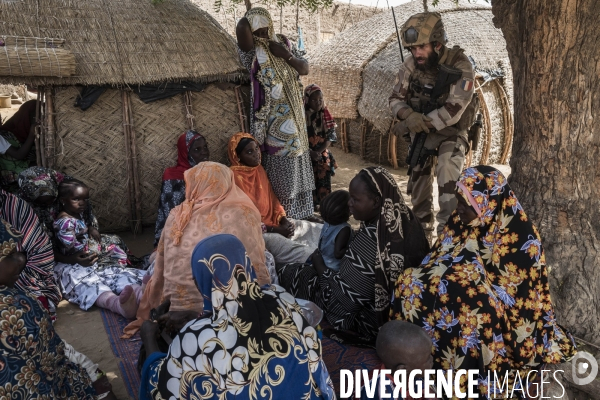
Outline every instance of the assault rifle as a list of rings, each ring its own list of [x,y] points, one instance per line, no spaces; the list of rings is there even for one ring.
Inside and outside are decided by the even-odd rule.
[[[462,75],[462,71],[456,68],[441,64],[440,69],[433,89],[429,86],[430,93],[429,100],[425,105],[421,105],[420,110],[414,110],[426,115],[439,107],[437,100],[448,87],[458,81]],[[437,153],[437,149],[426,149],[425,144],[427,133],[420,132],[415,135],[414,141],[410,144],[406,162],[409,166],[408,175],[412,175],[412,169],[418,165],[423,167],[427,161],[429,157]],[[426,92],[428,88],[426,87],[421,89]]]

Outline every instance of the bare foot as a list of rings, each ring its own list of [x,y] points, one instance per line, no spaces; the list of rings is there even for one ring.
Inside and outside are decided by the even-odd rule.
[[[134,319],[137,313],[138,305],[134,289],[131,285],[127,285],[123,290],[119,296],[119,302],[122,310],[122,314],[125,318],[130,319]]]

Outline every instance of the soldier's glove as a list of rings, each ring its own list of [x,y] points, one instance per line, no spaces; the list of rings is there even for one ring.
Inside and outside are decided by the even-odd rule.
[[[429,133],[429,129],[425,123],[432,120],[432,119],[423,114],[419,113],[413,111],[403,122],[408,130],[412,133],[417,133],[424,132]]]

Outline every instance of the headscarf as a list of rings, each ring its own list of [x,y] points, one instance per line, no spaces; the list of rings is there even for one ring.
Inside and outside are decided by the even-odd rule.
[[[398,276],[407,268],[418,266],[422,259],[430,249],[423,229],[415,216],[405,203],[399,188],[393,176],[383,167],[369,167],[362,170],[369,176],[381,197],[381,212],[377,224],[377,245],[378,249],[377,260],[375,267],[375,311],[377,315],[378,325],[381,326],[389,320],[391,296],[395,287]],[[405,238],[405,229],[407,234]]]
[[[248,250],[249,256],[260,284],[270,284],[270,277],[265,264],[265,245],[262,235],[260,215],[253,203],[235,184],[232,171],[224,165],[213,162],[203,162],[185,172],[186,200],[171,211],[164,228],[157,249],[154,274],[147,285],[137,313],[138,319],[125,328],[125,337],[131,336],[138,330],[144,320],[148,319],[150,310],[169,298],[171,302],[170,311],[192,310],[201,313],[203,309],[203,300],[193,281],[190,265],[190,258],[195,245],[206,237],[221,233],[229,233],[238,236]]]
[[[20,143],[24,143],[28,137],[32,122],[31,117],[32,113],[35,113],[36,100],[29,100],[21,105],[17,112],[3,124],[0,126],[0,130],[8,131],[14,134],[16,138]]]
[[[313,110],[311,109],[315,115],[314,119],[322,121],[322,125],[326,131],[336,127],[336,124],[334,119],[331,115],[326,105],[324,105],[323,109],[319,111]],[[309,99],[312,94],[316,92],[320,92],[323,93],[322,89],[316,84],[311,84],[306,87],[304,91],[304,104],[306,109],[309,110]],[[311,123],[308,120],[307,118],[307,123]]]
[[[192,257],[192,272],[199,289],[205,296],[204,307],[206,317],[192,321],[182,329],[172,342],[167,356],[160,365],[158,375],[153,379],[157,392],[164,398],[179,398],[191,393],[212,393],[214,397],[225,399],[255,398],[262,397],[268,388],[269,397],[276,399],[287,398],[291,392],[296,398],[311,399],[334,399],[332,384],[321,356],[321,343],[316,332],[302,315],[300,307],[294,297],[276,285],[261,287],[253,278],[253,271],[243,243],[233,235],[221,234],[203,239],[195,248]]]
[[[284,44],[291,50],[291,44],[284,36],[275,34],[271,16],[265,8],[254,7],[245,14],[253,31],[267,26],[269,39],[260,38],[254,35],[255,55],[250,73],[252,88],[254,116],[254,134],[262,149],[270,154],[294,158],[299,156],[308,150],[308,142],[302,96],[302,86],[298,79],[298,73],[294,68],[287,64],[286,60],[274,56],[269,49],[269,40]]]
[[[189,151],[195,140],[199,138],[205,138],[200,134],[193,130],[189,130],[180,135],[177,143],[178,157],[177,164],[176,166],[165,169],[162,180],[184,180],[184,172],[197,164],[197,162],[189,155]]]
[[[457,211],[452,214],[431,253],[424,259],[420,268],[406,271],[398,281],[394,310],[398,317],[424,326],[434,340],[436,367],[442,367],[440,360],[452,352],[454,359],[463,363],[443,368],[483,368],[501,372],[528,369],[540,364],[566,362],[575,352],[569,335],[557,324],[551,303],[545,258],[538,230],[529,219],[503,174],[493,167],[481,165],[465,169],[457,182],[457,192],[469,202],[474,199],[479,216],[467,225],[462,223]]]
[[[18,231],[12,227],[12,225],[3,219],[0,218],[0,262],[9,255],[17,251],[17,246],[22,239],[23,235]]]
[[[273,191],[265,170],[260,164],[254,168],[240,164],[236,149],[242,139],[247,138],[256,141],[252,135],[245,133],[237,133],[229,140],[228,154],[236,185],[251,199],[261,215],[261,221],[268,226],[278,226],[281,218],[286,216],[283,207]]]

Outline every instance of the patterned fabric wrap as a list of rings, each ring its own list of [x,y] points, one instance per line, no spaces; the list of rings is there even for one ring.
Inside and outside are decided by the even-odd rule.
[[[267,9],[256,7],[249,10],[245,16],[251,24],[252,30],[257,30],[253,23],[260,27],[268,20],[268,32],[270,39],[266,39],[253,36],[255,47],[255,58],[252,63],[251,77],[254,114],[253,131],[255,136],[263,150],[273,155],[295,158],[307,151],[308,147],[302,93],[302,85],[298,78],[298,73],[294,68],[287,64],[286,60],[274,56],[269,49],[269,40],[284,44],[288,49],[292,48],[288,40],[282,35],[275,34],[271,17]]]
[[[319,114],[317,118],[322,121],[324,127],[327,131],[337,126],[334,119],[331,115],[327,107],[324,105],[323,109],[317,112]],[[306,87],[304,91],[304,99],[303,101],[306,109],[309,110],[308,106],[310,95],[316,92],[320,92],[323,93],[320,87],[315,84],[311,84]]]
[[[22,171],[19,175],[19,197],[29,203],[38,217],[45,231],[53,242],[56,246],[53,227],[54,222],[59,213],[58,186],[63,180],[71,177],[49,168],[35,166]],[[92,205],[88,202],[88,206],[83,214],[83,218],[88,226],[92,226],[99,230],[97,220],[93,214]],[[55,198],[54,202],[49,206],[36,204],[36,200],[42,196],[50,196]]]
[[[0,399],[97,399],[87,372],[81,367],[69,361],[65,354],[64,343],[54,330],[50,317],[33,296],[24,293],[18,289],[0,286],[0,313],[3,317],[0,326],[0,334],[3,338],[0,342]]]
[[[322,358],[321,343],[314,328],[309,325],[294,297],[275,284],[262,287],[255,281],[252,267],[243,245],[235,236],[222,234],[203,239],[195,248],[192,258],[192,273],[202,293],[211,293],[210,298],[205,295],[204,308],[206,317],[189,322],[172,342],[167,357],[144,367],[150,370],[149,390],[153,399],[208,399],[217,398],[221,399],[262,398],[269,392],[269,398],[277,399],[290,397],[308,399],[335,399],[332,383]]]
[[[57,306],[62,297],[53,273],[54,257],[51,244],[32,208],[23,200],[0,189],[0,217],[9,223],[15,229],[24,236],[17,247],[18,251],[25,252],[27,256],[27,263],[25,268],[21,273],[19,280],[15,283],[15,287],[27,293],[32,294],[37,297],[45,297]]]
[[[364,170],[369,176],[381,196],[381,212],[377,226],[377,247],[378,251],[375,268],[375,311],[377,315],[378,325],[381,326],[389,320],[390,308],[390,300],[398,277],[404,269],[405,261],[405,251],[403,225],[407,226],[416,221],[416,219],[405,203],[399,188],[394,178],[384,167],[369,167]],[[423,229],[419,230],[415,228],[414,232],[419,232],[422,238],[410,238],[420,245],[416,249],[429,248]]]
[[[261,226],[260,214],[250,199],[236,186],[232,171],[222,164],[211,162],[203,162],[185,172],[186,190],[186,201],[172,210],[167,221],[157,248],[157,254],[153,274],[144,291],[137,314],[137,320],[128,325],[124,331],[124,337],[130,337],[140,328],[144,320],[148,319],[151,310],[168,298],[171,303],[170,310],[175,311],[190,310],[201,312],[203,299],[193,281],[190,266],[190,258],[194,248],[201,239],[220,233],[228,233],[239,237],[247,249],[259,282],[264,285],[270,283],[270,277],[265,264],[265,246]]]
[[[487,371],[495,371],[500,377],[509,372],[510,388],[518,372],[523,381],[529,370],[536,369],[542,364],[562,363],[572,358],[576,351],[572,336],[558,325],[551,303],[545,258],[538,230],[529,219],[501,172],[489,166],[478,166],[464,170],[459,181],[477,203],[482,215],[467,225],[462,223],[457,212],[453,213],[431,253],[424,259],[420,267],[406,270],[398,280],[392,314],[394,319],[404,319],[423,326],[434,341],[434,368],[453,369],[480,369],[480,394],[487,395]],[[456,191],[469,200],[460,188]]]
[[[256,140],[253,136],[247,133],[237,133],[230,139],[228,150],[229,159],[234,176],[236,185],[251,199],[261,215],[261,219],[262,223],[268,226],[278,226],[279,222],[286,214],[279,200],[276,196],[273,190],[264,168],[260,165],[253,167],[246,166],[241,164],[236,152],[236,148],[241,140],[245,138]]]
[[[22,239],[23,235],[12,227],[8,222],[0,218],[0,262],[9,255],[17,251],[17,246]]]

